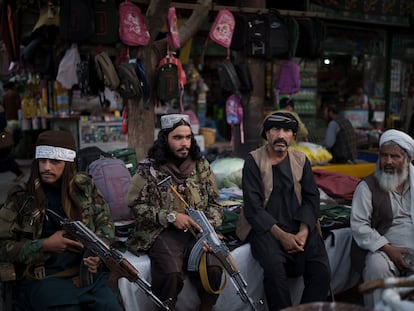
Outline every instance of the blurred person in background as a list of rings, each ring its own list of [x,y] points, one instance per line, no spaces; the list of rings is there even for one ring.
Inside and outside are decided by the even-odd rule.
[[[402,104],[401,110],[400,114],[402,119],[402,129],[408,134],[412,137],[413,137],[414,133],[414,122],[413,117],[414,107],[414,85],[412,84],[408,87],[407,94],[407,95]]]
[[[16,89],[15,82],[8,82],[3,85],[4,90],[2,98],[2,103],[5,111],[5,115],[7,122],[7,129],[13,136],[15,144],[18,144],[20,137],[21,132],[19,122],[20,117],[19,116],[19,112],[21,109],[21,98],[19,94]]]
[[[321,145],[326,148],[331,153],[333,158],[330,162],[334,163],[353,163],[357,157],[357,144],[355,131],[350,121],[339,114],[339,111],[336,105],[330,105],[324,108],[324,118],[328,123],[324,139]]]
[[[279,111],[287,111],[291,113],[295,118],[298,122],[298,131],[295,140],[297,141],[295,142],[304,141],[308,141],[308,137],[309,133],[308,130],[305,125],[301,120],[299,116],[294,110],[295,104],[294,99],[286,97],[283,97],[279,102]]]

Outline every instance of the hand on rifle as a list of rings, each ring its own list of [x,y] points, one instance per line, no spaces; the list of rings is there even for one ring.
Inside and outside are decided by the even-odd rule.
[[[83,258],[83,261],[85,265],[88,269],[90,273],[97,273],[100,265],[101,264],[101,260],[99,257],[93,256],[89,256],[91,257],[87,257]]]
[[[185,231],[194,229],[198,232],[202,232],[203,231],[202,229],[191,217],[184,213],[181,213],[177,212],[176,215],[176,219],[174,223],[173,224],[176,228]]]
[[[61,253],[71,248],[80,249],[84,248],[83,247],[82,243],[73,240],[66,237],[65,236],[65,231],[61,230],[59,230],[47,238],[44,239],[42,244],[42,248],[43,252],[50,252]]]

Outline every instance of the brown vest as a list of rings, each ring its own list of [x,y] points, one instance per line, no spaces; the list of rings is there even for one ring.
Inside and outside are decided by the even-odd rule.
[[[266,208],[273,189],[273,174],[272,165],[268,153],[267,144],[250,153],[254,159],[260,170],[264,188],[264,199],[263,206]],[[301,190],[301,186],[300,182],[302,178],[303,168],[306,158],[305,154],[294,149],[289,148],[289,159],[294,181],[294,189],[300,205],[302,201]],[[251,226],[245,218],[243,208],[241,208],[236,230],[236,234],[241,241],[245,241],[251,229]]]
[[[391,205],[391,203],[388,192],[383,191],[379,186],[376,178],[372,174],[367,177],[364,180],[367,184],[372,194],[372,206],[373,208],[371,222],[371,227],[376,229],[381,235],[385,234],[391,225],[392,224],[393,216]],[[351,252],[351,260],[352,266],[357,272],[361,273],[364,267],[365,263],[365,257],[368,251],[363,249],[358,246],[354,239],[352,239]]]

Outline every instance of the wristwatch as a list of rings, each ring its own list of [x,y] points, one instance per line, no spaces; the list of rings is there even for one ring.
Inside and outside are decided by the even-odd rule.
[[[170,223],[174,223],[176,220],[176,212],[172,212],[168,214],[167,215],[167,221]]]

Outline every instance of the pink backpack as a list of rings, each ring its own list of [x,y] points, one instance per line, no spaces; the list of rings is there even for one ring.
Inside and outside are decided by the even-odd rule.
[[[168,11],[167,20],[167,25],[168,29],[167,40],[168,45],[175,49],[179,49],[180,47],[180,40],[178,30],[177,20],[176,11],[175,7],[170,7]]]
[[[142,14],[140,8],[133,3],[128,0],[126,0],[119,5],[119,36],[121,41],[125,44],[129,46],[145,46],[149,43],[150,35],[148,31]]]
[[[243,114],[243,108],[241,104],[240,99],[239,97],[233,94],[226,99],[226,104],[225,108],[226,114],[226,122],[233,127],[233,126],[238,125],[240,126],[240,131],[241,141],[242,145],[244,142],[244,138],[243,119],[244,115]],[[233,139],[233,134],[232,136],[232,141]]]
[[[216,18],[210,30],[209,35],[210,39],[220,45],[228,49],[230,46],[232,40],[235,24],[235,20],[233,14],[227,9],[221,9],[218,13]]]

